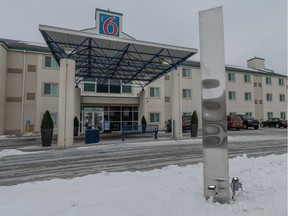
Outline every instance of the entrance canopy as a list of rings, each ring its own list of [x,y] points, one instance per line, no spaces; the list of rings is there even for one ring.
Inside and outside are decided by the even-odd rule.
[[[180,64],[196,53],[198,49],[187,48],[154,43],[103,35],[90,33],[89,32],[66,29],[55,27],[40,25],[39,29],[51,52],[58,63],[63,58],[73,59],[76,63],[76,70],[75,75],[76,83],[86,80],[97,80],[97,82],[104,83],[112,79],[122,81],[122,83],[135,83],[143,87],[154,81],[172,70],[177,68]]]

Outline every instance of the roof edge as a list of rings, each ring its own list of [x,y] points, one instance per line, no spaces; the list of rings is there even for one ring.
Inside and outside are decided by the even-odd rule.
[[[114,37],[101,35],[75,30],[57,27],[49,26],[40,24],[39,27],[40,32],[47,31],[55,32],[57,33],[70,34],[80,36],[93,38],[102,39],[113,41],[123,42],[140,45],[146,45],[163,48],[170,49],[185,51],[194,53],[194,54],[198,52],[198,49],[185,47],[178,46],[165,44],[158,43],[145,41],[141,41],[133,39],[120,38],[116,38]]]
[[[248,62],[251,61],[255,59],[262,60],[266,60],[264,58],[256,57],[256,56],[250,59],[246,61]]]

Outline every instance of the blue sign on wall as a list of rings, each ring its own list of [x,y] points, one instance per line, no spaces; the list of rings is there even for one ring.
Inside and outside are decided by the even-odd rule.
[[[119,23],[119,17],[106,14],[100,14],[100,23],[99,30],[100,34],[111,35],[115,36],[119,36],[119,28],[120,30]]]

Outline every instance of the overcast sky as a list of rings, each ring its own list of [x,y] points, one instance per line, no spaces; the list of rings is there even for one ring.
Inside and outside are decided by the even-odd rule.
[[[22,40],[36,42],[44,42],[39,31],[39,24],[54,26],[78,30],[93,27],[95,24],[95,8],[114,11],[123,14],[123,31],[128,34],[139,40],[175,45],[199,49],[199,28],[198,21],[199,11],[208,9],[214,7],[223,6],[224,14],[224,24],[226,64],[242,66],[247,66],[247,60],[256,56],[266,59],[266,68],[273,69],[278,73],[287,74],[287,0],[281,0],[165,0],[63,0],[51,0],[47,1],[37,0],[3,0],[0,9],[0,37],[2,38]],[[191,59],[199,60],[199,53]]]

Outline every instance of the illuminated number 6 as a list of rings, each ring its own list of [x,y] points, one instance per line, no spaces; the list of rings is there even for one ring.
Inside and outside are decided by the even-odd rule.
[[[104,22],[103,29],[105,33],[105,34],[112,35],[117,35],[118,31],[118,27],[116,23],[112,21],[116,18],[115,17],[111,17],[109,18]],[[112,26],[112,32],[109,31],[109,26]]]

